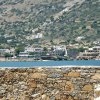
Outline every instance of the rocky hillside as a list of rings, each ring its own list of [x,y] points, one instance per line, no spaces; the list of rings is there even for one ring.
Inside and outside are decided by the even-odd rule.
[[[86,41],[88,42],[93,41],[100,38],[100,13],[100,0],[0,0],[0,44],[6,47],[9,46],[28,45],[34,45],[50,44],[50,45],[53,44],[62,43],[67,44],[75,42],[75,38],[76,38],[79,36],[84,36]]]

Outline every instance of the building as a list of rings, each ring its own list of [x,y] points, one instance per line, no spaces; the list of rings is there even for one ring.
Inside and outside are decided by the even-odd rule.
[[[81,59],[82,61],[82,59],[86,60],[95,59],[99,59],[100,51],[100,46],[96,46],[92,48],[90,48],[87,50],[84,51],[86,52],[81,52],[77,58],[77,59]]]
[[[41,33],[37,33],[33,35],[30,37],[33,39],[39,39],[43,38],[43,34]]]
[[[71,59],[76,59],[79,53],[78,49],[74,48],[69,49],[67,50],[67,54],[70,60]]]
[[[10,49],[0,49],[0,55],[3,56],[4,56],[5,53],[11,53]]]
[[[66,46],[54,46],[53,48],[53,52],[52,53],[56,56],[67,56],[67,51]]]
[[[93,50],[99,51],[100,53],[100,46],[96,46],[92,48],[94,49]]]
[[[25,50],[25,52],[34,52],[34,48],[32,47],[26,47]]]
[[[28,58],[29,56],[28,52],[20,52],[18,56],[19,57],[24,58]]]

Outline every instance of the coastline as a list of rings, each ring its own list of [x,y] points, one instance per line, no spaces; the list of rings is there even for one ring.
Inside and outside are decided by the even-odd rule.
[[[82,67],[86,66],[90,67],[94,67],[92,66],[97,67],[99,67],[100,65],[100,60],[77,60],[79,61],[75,60],[73,61],[25,61],[21,62],[23,61],[19,62],[15,62],[9,61],[11,62],[7,61],[9,62],[0,62],[0,67],[3,68],[1,67],[8,68],[35,68],[42,67],[47,68],[51,67],[52,68],[67,67],[75,67],[73,66]]]
[[[51,67],[47,67],[27,68],[0,68],[0,78],[1,76],[0,83],[0,90],[1,88],[0,95],[0,100],[7,100],[5,99],[11,100],[15,100],[17,97],[17,100],[31,100],[29,99],[36,100],[52,100],[53,97],[53,100],[98,100],[98,99],[100,96],[100,66],[61,66],[53,67],[49,66]]]
[[[95,68],[99,69],[100,67],[100,66],[83,66],[71,65],[68,65],[64,66],[43,66],[39,67],[41,66],[36,67],[38,66],[28,67],[0,67],[0,69],[28,69],[37,68],[38,69],[43,68],[44,69],[49,68],[53,69],[52,68],[56,69],[54,68],[84,68],[88,69],[91,68]]]

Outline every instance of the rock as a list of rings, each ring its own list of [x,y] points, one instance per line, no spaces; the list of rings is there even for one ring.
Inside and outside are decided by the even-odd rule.
[[[45,94],[42,95],[42,100],[50,100],[50,98]]]
[[[37,98],[42,94],[39,93],[38,93],[31,95],[33,98]]]
[[[50,100],[50,98],[51,97],[47,96],[46,100]]]
[[[91,95],[90,100],[94,100],[94,97],[92,96]]]
[[[68,91],[72,92],[74,89],[74,84],[73,86],[72,82],[68,81],[66,83],[65,90]]]
[[[95,97],[100,97],[100,91],[95,91]]]
[[[4,94],[6,91],[6,89],[4,87],[0,86],[0,95]]]
[[[54,89],[51,93],[51,94],[55,95],[59,93],[59,90]]]
[[[56,94],[55,97],[56,100],[61,100],[61,98],[60,94]]]
[[[69,72],[68,75],[70,77],[80,77],[80,72],[76,72],[72,71],[73,72]]]
[[[65,95],[61,95],[61,99],[59,100],[68,100],[67,96]]]
[[[10,100],[15,100],[15,98],[10,98]]]
[[[13,90],[13,86],[12,85],[8,85],[7,87],[7,91],[10,92],[14,91]]]
[[[6,73],[5,75],[5,79],[8,81],[12,81],[14,78],[14,73]]]
[[[32,88],[36,88],[37,86],[36,81],[32,80],[29,80],[29,87]]]
[[[59,73],[51,73],[53,74],[49,74],[48,77],[51,78],[62,78],[63,76],[63,74]]]
[[[55,96],[51,96],[50,99],[51,100],[55,100]]]
[[[79,100],[78,97],[74,97],[74,100]]]
[[[64,68],[63,72],[61,69],[57,68],[34,68],[24,69],[18,70],[20,69],[15,70],[7,69],[1,71],[0,76],[1,76],[0,81],[0,100],[22,100],[84,100],[94,100],[94,95],[97,99],[100,95],[100,91],[97,89],[100,89],[100,84],[99,86],[100,80],[100,74],[98,70],[97,72],[97,69],[93,68],[92,69],[84,68],[79,68],[73,67],[75,68],[69,68],[71,69],[65,68]],[[98,68],[99,71],[100,68]]]
[[[74,100],[70,95],[67,100]]]
[[[3,77],[5,74],[5,72],[0,70],[0,77]]]
[[[92,91],[93,90],[93,86],[89,84],[90,85],[85,85],[82,90],[85,91]]]
[[[96,73],[93,77],[92,75],[92,79],[94,79],[99,80],[100,78],[100,74],[98,73]]]
[[[43,79],[47,78],[47,75],[42,73],[32,73],[31,75],[30,73],[30,78],[37,79]]]
[[[68,77],[68,73],[66,73],[65,72],[64,77]]]

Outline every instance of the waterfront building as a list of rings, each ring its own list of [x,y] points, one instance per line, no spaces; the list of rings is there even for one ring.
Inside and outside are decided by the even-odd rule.
[[[19,57],[24,57],[22,58],[27,57],[28,59],[29,55],[28,52],[20,52],[18,56]]]
[[[100,51],[100,46],[96,46],[92,48],[90,48],[87,50],[84,51],[86,52],[81,52],[77,58],[78,59],[83,59],[87,60],[92,59],[99,59]]]

